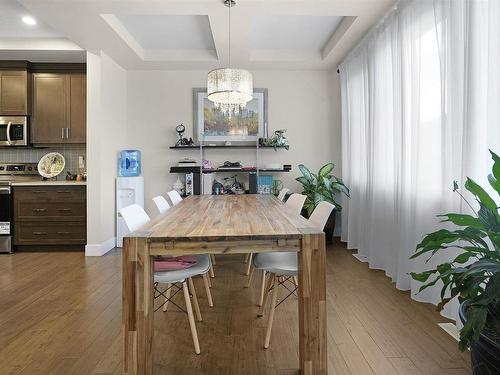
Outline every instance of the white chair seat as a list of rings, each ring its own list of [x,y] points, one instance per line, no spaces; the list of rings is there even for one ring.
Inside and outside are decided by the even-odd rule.
[[[297,252],[274,252],[272,253],[262,253],[254,254],[252,263],[255,268],[263,270],[273,273],[277,275],[290,276],[296,276],[298,272],[298,263]]]
[[[197,255],[197,263],[189,268],[171,271],[155,272],[154,275],[154,281],[158,283],[173,283],[182,282],[186,279],[192,277],[205,274],[209,271],[211,264],[209,255],[205,254]]]

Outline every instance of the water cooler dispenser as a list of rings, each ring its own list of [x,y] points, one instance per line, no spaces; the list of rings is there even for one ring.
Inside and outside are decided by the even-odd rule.
[[[142,207],[144,207],[144,178],[140,176],[138,177],[118,177],[116,180],[116,203],[117,211],[116,234],[117,247],[123,247],[123,237],[127,235],[129,231],[123,219],[119,214],[119,210],[132,204],[137,204]]]

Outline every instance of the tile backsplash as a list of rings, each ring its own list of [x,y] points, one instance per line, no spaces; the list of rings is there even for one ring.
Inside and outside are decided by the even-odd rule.
[[[37,162],[46,154],[52,152],[59,152],[64,156],[66,164],[65,169],[58,177],[58,179],[64,179],[67,171],[68,171],[74,174],[78,173],[78,157],[83,156],[85,160],[85,167],[86,165],[86,145],[56,145],[45,148],[0,148],[0,163],[31,162]]]

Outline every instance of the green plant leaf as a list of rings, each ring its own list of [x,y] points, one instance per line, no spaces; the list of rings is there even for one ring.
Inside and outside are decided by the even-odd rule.
[[[488,176],[488,180],[490,184],[496,192],[500,195],[500,180],[495,178],[492,174],[489,174]]]
[[[443,222],[451,222],[456,225],[461,226],[471,226],[480,229],[484,229],[483,225],[479,219],[475,217],[470,215],[460,214],[449,213],[449,214],[442,215],[438,215],[438,217],[446,217],[447,219],[440,221]]]
[[[428,280],[430,276],[436,272],[435,270],[429,270],[431,271],[426,271],[419,273],[411,272],[410,274],[413,279],[420,282],[425,282]]]
[[[472,341],[477,341],[479,338],[481,332],[484,328],[486,322],[487,314],[487,308],[484,306],[471,305],[467,311],[467,320],[464,326],[461,331],[460,336],[460,341],[459,346],[460,350],[464,351],[469,345],[468,344]]]
[[[337,181],[332,183],[332,189],[335,189],[333,190],[338,191],[345,194],[346,196],[350,198],[350,192],[348,188],[342,182]]]
[[[495,232],[500,233],[500,219],[496,213],[497,212],[493,212],[481,203],[480,204],[480,208],[478,212],[478,216],[479,220],[487,231],[491,231]]]
[[[491,211],[497,213],[497,206],[495,202],[484,189],[473,180],[468,177],[465,185],[466,189],[473,194],[474,194],[479,201],[481,203],[487,208]]]
[[[327,176],[331,173],[334,168],[334,164],[333,163],[329,163],[320,168],[320,169],[318,173],[319,176]]]
[[[303,185],[304,189],[312,187],[311,186],[311,184],[309,180],[307,180],[307,178],[303,176],[299,176],[301,177],[297,177],[296,180],[297,181]]]
[[[299,164],[298,167],[301,172],[305,178],[306,178],[308,182],[312,184],[314,180],[314,179],[311,173],[308,168],[303,165],[304,164]]]
[[[500,157],[494,152],[490,150],[490,153],[494,162],[492,169],[492,173],[493,175],[497,181],[500,180]]]
[[[469,252],[465,252],[461,254],[460,254],[454,259],[454,263],[464,264],[465,263],[472,257],[476,256],[476,254]]]

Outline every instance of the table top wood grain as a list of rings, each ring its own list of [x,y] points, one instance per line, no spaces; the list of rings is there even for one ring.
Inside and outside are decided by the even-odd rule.
[[[270,195],[227,195],[221,196],[211,195],[189,196],[181,202],[153,220],[138,231],[128,236],[147,238],[152,242],[171,241],[232,241],[255,240],[293,239],[300,239],[304,233],[317,234],[322,232],[313,226],[309,221],[292,210],[275,197]]]

